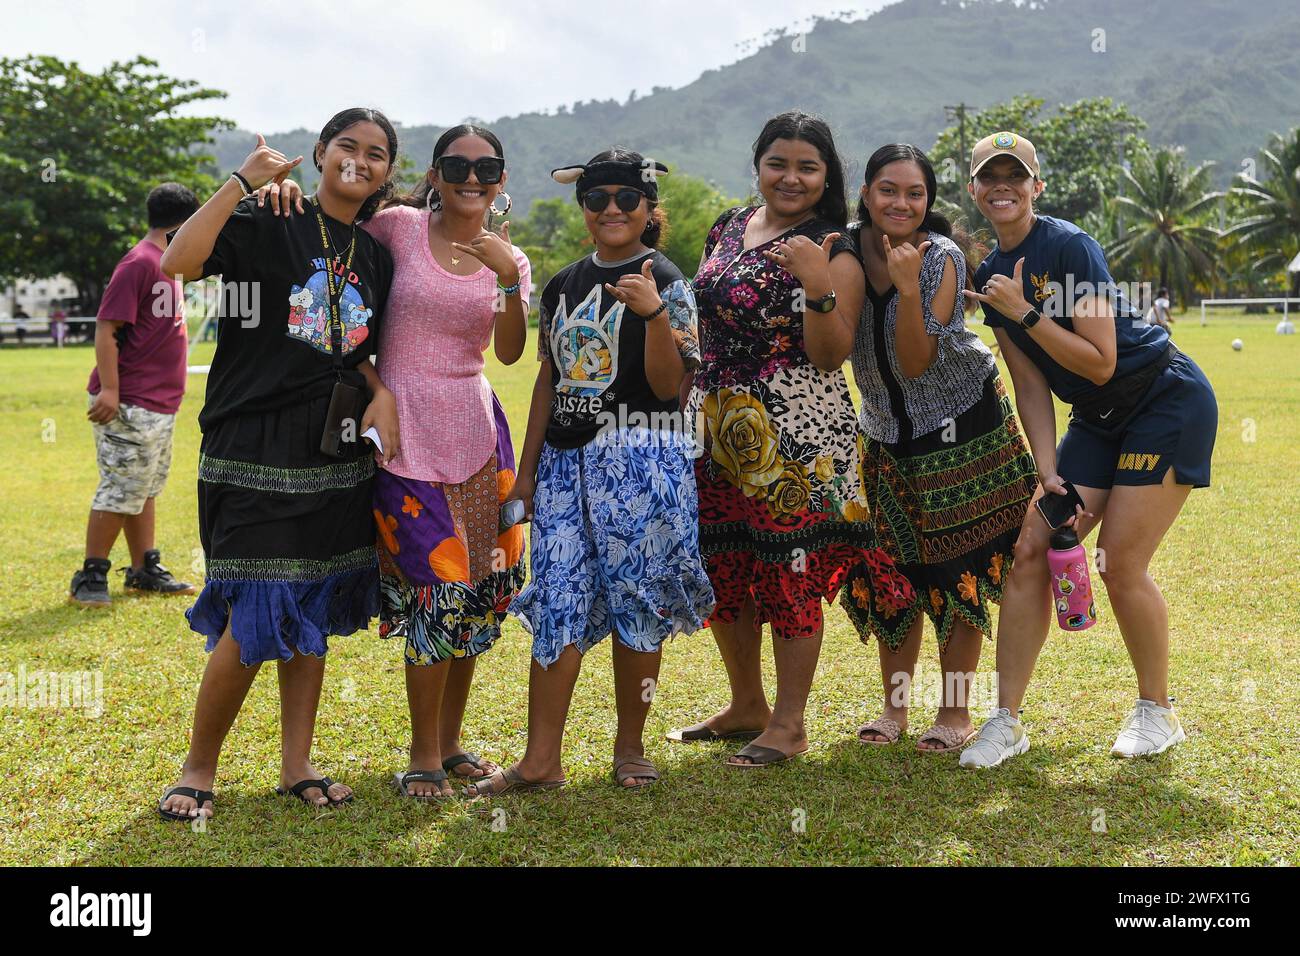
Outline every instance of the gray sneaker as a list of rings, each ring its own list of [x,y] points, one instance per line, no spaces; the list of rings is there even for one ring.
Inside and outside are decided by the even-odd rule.
[[[979,730],[975,739],[961,754],[959,762],[962,767],[981,768],[997,766],[1010,757],[1024,753],[1029,749],[1029,738],[1019,720],[1006,708],[997,708]]]
[[[74,574],[70,586],[69,601],[88,607],[107,607],[112,604],[108,589],[107,576],[112,563],[106,559],[86,558],[82,569]]]

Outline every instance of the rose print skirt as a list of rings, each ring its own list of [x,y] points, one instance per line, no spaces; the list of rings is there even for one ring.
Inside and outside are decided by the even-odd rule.
[[[405,478],[381,469],[375,479],[374,518],[377,524],[381,606],[380,637],[405,639],[405,663],[426,666],[450,659],[472,657],[490,648],[498,637],[509,604],[524,583],[523,532],[519,525],[499,533],[499,506],[514,484],[515,464],[508,425],[499,401],[493,396],[498,445],[486,464],[467,480],[456,485]]]
[[[989,603],[1000,601],[1013,558],[1013,548],[1037,483],[1036,468],[998,373],[987,378],[982,395],[974,406],[957,416],[950,430],[940,429],[907,442],[890,445],[868,440],[862,466],[863,484],[879,540],[915,589],[915,599],[903,608],[876,595],[868,568],[853,569],[840,600],[864,641],[874,635],[894,651],[901,645],[917,615],[923,612],[933,621],[940,649],[946,647],[957,616],[987,636],[993,632]]]
[[[822,372],[810,366],[792,366],[745,386],[693,391],[687,411],[705,449],[695,466],[700,505],[700,545],[718,601],[713,620],[734,623],[747,600],[754,601],[759,623],[770,622],[774,633],[783,638],[810,637],[822,626],[822,601],[833,601],[852,568],[860,566],[884,604],[898,612],[914,602],[914,592],[879,544],[860,490],[859,467],[861,448],[851,398],[842,372]]]

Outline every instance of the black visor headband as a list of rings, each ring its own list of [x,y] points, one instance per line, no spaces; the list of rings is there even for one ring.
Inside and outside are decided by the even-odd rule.
[[[668,174],[668,169],[664,164],[648,159],[638,161],[603,161],[582,165],[567,166],[552,170],[551,175],[556,182],[567,185],[576,182],[577,199],[580,203],[584,194],[593,188],[610,185],[627,186],[643,192],[650,201],[657,202],[657,177]]]

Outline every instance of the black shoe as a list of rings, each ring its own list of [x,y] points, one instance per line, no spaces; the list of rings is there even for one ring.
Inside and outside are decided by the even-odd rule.
[[[164,594],[190,594],[197,590],[194,585],[176,580],[168,570],[160,564],[160,552],[156,548],[145,552],[144,566],[140,570],[124,569],[125,577],[125,589]]]
[[[106,559],[86,558],[82,569],[72,576],[69,601],[90,607],[108,607],[111,603],[107,581],[107,575],[112,563]]]

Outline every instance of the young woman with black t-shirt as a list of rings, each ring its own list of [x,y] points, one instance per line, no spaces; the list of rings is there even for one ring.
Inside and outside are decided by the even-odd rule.
[[[466,793],[474,797],[563,786],[561,744],[574,686],[586,651],[611,634],[617,721],[612,773],[619,786],[631,789],[652,785],[661,775],[645,754],[642,736],[665,639],[700,628],[713,607],[713,593],[699,555],[697,505],[690,437],[681,423],[677,394],[687,371],[698,363],[695,304],[689,285],[673,262],[656,250],[666,217],[658,204],[657,177],[668,170],[632,151],[616,146],[585,163],[553,171],[556,181],[575,186],[595,252],[562,268],[548,283],[541,296],[538,338],[539,367],[518,474],[507,501],[519,501],[532,521],[529,583],[509,608],[533,637],[527,749],[518,764],[471,784]]]
[[[1036,462],[1041,485],[1035,497],[1067,494],[1063,481],[1074,484],[1082,501],[1071,520],[1081,541],[1100,522],[1097,565],[1137,675],[1138,697],[1110,751],[1117,757],[1158,755],[1186,738],[1168,695],[1168,613],[1165,600],[1147,567],[1194,487],[1208,487],[1218,405],[1202,369],[1170,344],[1168,330],[1147,323],[1113,282],[1100,244],[1071,222],[1035,213],[1033,204],[1044,188],[1034,144],[1007,130],[982,139],[973,149],[968,192],[996,232],[998,244],[977,270],[969,296],[981,302],[1011,372],[1020,418]],[[998,707],[961,757],[963,767],[991,767],[1028,749],[1028,737],[1016,716],[1053,615],[1048,565],[1049,527],[1037,508],[1030,508],[1015,546],[1015,565],[1005,589],[997,636]],[[1058,447],[1052,395],[1072,407],[1069,425]]]
[[[277,661],[281,688],[282,757],[277,790],[319,807],[351,801],[351,789],[320,774],[309,761],[329,635],[344,635],[367,627],[379,604],[375,532],[371,511],[374,453],[360,436],[373,425],[389,458],[398,450],[396,404],[370,362],[392,275],[390,254],[355,223],[371,214],[389,190],[398,142],[391,123],[378,111],[351,108],[336,115],[322,130],[313,157],[322,177],[309,215],[283,219],[249,198],[256,187],[285,177],[297,163],[260,141],[242,166],[176,234],[162,260],[163,271],[188,281],[220,273],[224,287],[221,322],[200,422],[203,433],[199,467],[200,534],[206,558],[206,585],[188,616],[192,629],[206,636],[210,656],[198,694],[190,748],[180,780],[161,799],[158,810],[167,819],[186,820],[213,812],[212,786],[222,744],[263,661]]]

